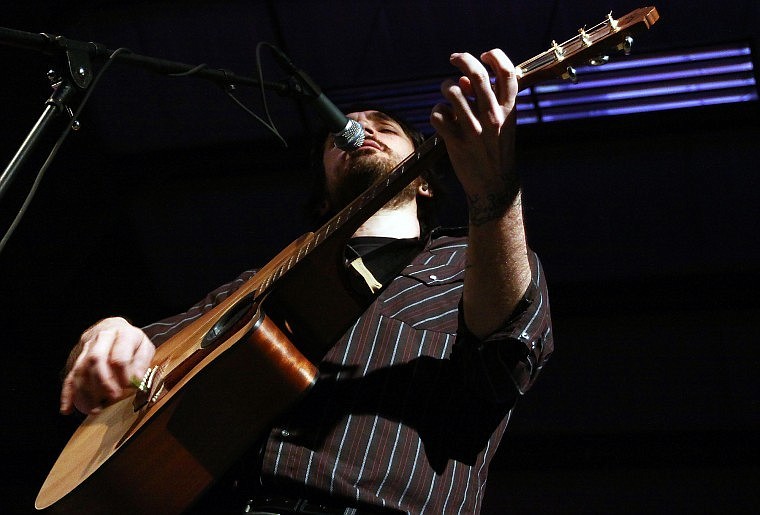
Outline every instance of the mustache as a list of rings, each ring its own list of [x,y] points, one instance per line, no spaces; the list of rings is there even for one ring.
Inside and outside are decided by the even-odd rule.
[[[382,152],[390,154],[390,149],[387,145],[380,141],[370,136],[365,136],[365,142],[370,141],[379,148]],[[355,151],[353,152],[355,153],[364,149],[361,147]]]

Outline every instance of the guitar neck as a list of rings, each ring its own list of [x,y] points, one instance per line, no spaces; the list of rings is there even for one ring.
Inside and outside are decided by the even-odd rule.
[[[660,18],[655,7],[643,7],[635,10],[618,19],[614,19],[611,14],[603,21],[588,29],[580,29],[577,35],[560,44],[554,42],[551,48],[523,62],[516,66],[519,89],[524,89],[542,81],[557,78],[574,78],[573,66],[579,63],[587,62],[606,52],[623,50],[628,52],[630,44],[630,36],[634,33],[648,28]],[[347,241],[358,228],[426,169],[445,154],[445,145],[439,135],[434,134],[423,142],[415,152],[402,161],[388,176],[378,181],[321,227],[281,266],[272,272],[264,282],[263,290],[267,288],[324,242],[339,239]]]
[[[627,54],[630,50],[632,34],[650,28],[660,18],[656,7],[644,7],[635,10],[615,20],[610,13],[605,20],[587,29],[580,28],[577,35],[560,44],[553,42],[550,48],[516,66],[520,90],[544,81],[557,78],[574,79],[572,67],[580,63],[588,62],[600,56],[613,51],[623,51]]]

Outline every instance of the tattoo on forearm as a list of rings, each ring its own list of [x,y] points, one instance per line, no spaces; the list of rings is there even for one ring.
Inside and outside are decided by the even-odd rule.
[[[511,185],[509,181],[505,180],[508,184],[504,191],[500,193],[492,193],[483,196],[478,194],[468,195],[469,217],[470,223],[475,226],[479,226],[504,215],[509,208],[513,205],[517,196],[519,188],[514,180]]]

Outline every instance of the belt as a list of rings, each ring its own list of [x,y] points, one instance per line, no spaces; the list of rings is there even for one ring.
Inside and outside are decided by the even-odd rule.
[[[321,502],[312,501],[307,499],[297,499],[285,497],[268,496],[266,497],[258,497],[249,501],[244,509],[244,513],[252,515],[289,515],[293,514],[310,515],[360,515],[368,512],[362,512],[354,507],[349,507],[339,503],[321,501]]]

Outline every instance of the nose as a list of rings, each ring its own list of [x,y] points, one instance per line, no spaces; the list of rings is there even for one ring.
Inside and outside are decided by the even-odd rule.
[[[365,112],[361,112],[355,115],[355,119],[362,127],[366,134],[374,134],[375,132],[372,121]]]

